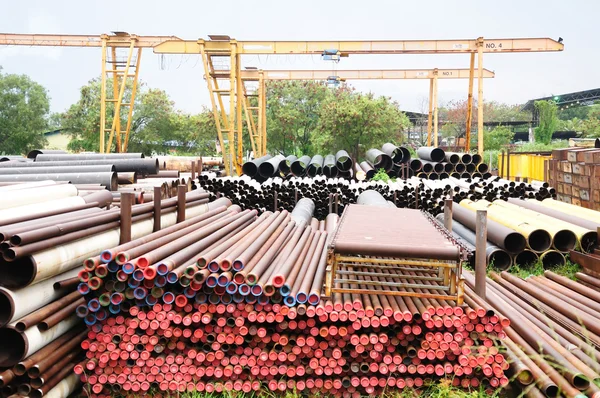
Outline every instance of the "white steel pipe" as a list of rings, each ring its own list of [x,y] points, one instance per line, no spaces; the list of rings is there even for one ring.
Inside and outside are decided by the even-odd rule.
[[[71,197],[77,196],[77,188],[70,184],[60,184],[56,185],[46,186],[36,188],[35,190],[25,189],[13,191],[8,195],[0,195],[0,209],[5,209],[18,207]]]
[[[72,373],[62,380],[54,387],[47,392],[44,396],[46,398],[62,398],[71,396],[75,391],[81,384],[81,381],[79,375]]]
[[[22,358],[28,357],[59,337],[81,322],[80,318],[78,318],[76,314],[74,314],[60,322],[53,327],[43,332],[35,325],[29,328],[22,333],[23,339],[25,346],[25,354]]]
[[[38,181],[22,183],[17,183],[0,187],[0,192],[6,192],[10,191],[28,189],[42,187],[58,185],[64,185],[68,183],[64,182],[59,182],[52,180],[45,180],[41,181]]]
[[[76,268],[62,274],[57,275],[38,284],[15,290],[10,290],[0,286],[0,327],[10,323],[16,321],[34,311],[54,301],[64,295],[64,291],[55,290],[53,286],[56,281],[67,279],[77,276],[79,269]]]

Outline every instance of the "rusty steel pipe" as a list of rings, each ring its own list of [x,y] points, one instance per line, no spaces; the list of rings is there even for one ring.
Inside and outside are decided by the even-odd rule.
[[[16,329],[21,332],[32,326],[37,324],[51,315],[77,301],[81,298],[80,292],[75,291],[57,299],[49,304],[46,305],[20,319],[15,325]]]
[[[61,321],[65,319],[73,313],[78,306],[85,303],[85,299],[81,296],[78,300],[69,304],[65,307],[59,310],[53,314],[44,319],[38,323],[38,328],[42,331],[46,331],[56,325]]]

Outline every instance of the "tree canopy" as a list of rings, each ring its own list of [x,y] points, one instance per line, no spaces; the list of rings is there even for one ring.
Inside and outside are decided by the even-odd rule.
[[[46,141],[43,134],[48,126],[49,108],[49,97],[45,88],[25,75],[3,74],[0,67],[0,145],[1,151],[8,155],[23,154],[36,147],[42,147]]]
[[[163,154],[168,152],[183,153],[200,153],[206,155],[214,155],[215,149],[216,129],[212,113],[204,108],[200,114],[192,115],[176,111],[172,102],[164,90],[149,88],[143,83],[139,83],[135,101],[128,150],[136,152]],[[94,79],[80,89],[80,99],[61,115],[61,128],[74,137],[68,147],[73,150],[84,150],[93,151],[99,149],[100,109],[100,96],[101,84],[100,79]],[[121,126],[126,126],[126,113],[122,110]],[[126,87],[125,99],[130,96],[131,87]],[[108,115],[113,112],[112,104],[109,104]]]

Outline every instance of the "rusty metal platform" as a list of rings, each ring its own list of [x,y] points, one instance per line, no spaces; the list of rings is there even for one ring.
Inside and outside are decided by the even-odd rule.
[[[325,291],[326,296],[337,293],[347,293],[407,296],[455,301],[462,305],[463,283],[461,279],[462,263],[466,258],[466,250],[442,227],[428,214],[418,210],[386,208],[356,205],[350,205],[345,209],[336,232],[328,247],[328,262]]]

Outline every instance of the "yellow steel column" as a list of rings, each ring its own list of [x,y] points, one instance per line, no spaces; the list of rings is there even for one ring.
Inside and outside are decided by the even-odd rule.
[[[434,146],[438,148],[438,139],[439,141],[438,134],[438,70],[434,69],[433,75],[434,74],[433,82],[434,88],[434,105],[433,103],[434,109]]]
[[[237,141],[237,146],[236,167],[238,176],[242,174],[243,154],[243,125],[242,110],[244,102],[243,90],[242,86],[243,84],[241,76],[241,55],[236,51],[236,101]],[[250,134],[251,134],[250,129],[248,129]]]
[[[429,101],[428,121],[427,136],[427,146],[431,146],[432,130],[433,121],[432,121],[433,99],[433,95],[434,85],[433,78],[430,79]]]
[[[117,56],[116,47],[111,47],[112,61],[113,85],[113,112],[114,112],[111,129],[109,136],[107,148],[107,153],[111,152],[113,136],[116,131],[116,152],[119,152],[121,139],[120,134],[120,107],[117,112],[117,100],[119,96],[119,76],[117,70]]]
[[[135,99],[136,95],[138,82],[140,63],[141,58],[142,48],[138,48],[138,52],[136,62],[136,68],[135,73],[133,78],[132,93],[131,91],[130,105],[128,115],[124,141],[123,142],[123,148],[122,152],[127,152],[131,126]]]
[[[254,125],[253,116],[250,109],[249,99],[245,85],[243,85],[243,93],[244,97],[243,102],[243,106],[246,122],[247,128],[249,132],[250,141],[252,150],[255,157],[259,157],[257,154],[256,144],[255,137],[255,132],[256,130]]]
[[[102,49],[101,82],[101,86],[100,121],[99,152],[104,154],[105,150],[105,140],[106,118],[106,50],[107,52],[106,43],[107,39],[106,35],[102,35]]]
[[[235,73],[237,68],[236,63],[236,48],[235,41],[230,41],[230,79],[229,98],[230,102],[228,132],[228,142],[230,161],[234,169],[237,171],[237,162],[235,152],[235,137],[234,133],[235,127],[235,113],[236,115],[235,102],[236,99],[235,90],[237,83]]]
[[[262,108],[260,111],[262,115],[262,121],[263,119],[261,135],[262,145],[262,154],[263,156],[267,154],[267,118],[266,114],[267,102],[267,97],[266,82],[264,78],[264,72],[260,71],[260,82],[262,89]]]
[[[258,150],[258,154],[255,154],[256,157],[264,156],[263,145],[263,126],[264,122],[263,115],[263,108],[264,86],[263,88],[264,80],[264,72],[261,70],[259,70],[259,78],[257,104],[258,111],[257,112],[257,121],[258,129],[257,133],[258,137],[257,142]]]
[[[230,175],[230,167],[227,154],[227,150],[225,147],[222,132],[222,119],[214,95],[213,81],[211,75],[211,68],[204,44],[204,40],[199,40],[198,42],[200,46],[200,51],[204,67],[207,84],[209,90],[209,94],[213,111],[213,115],[215,122],[219,144],[221,148],[221,151],[225,168],[226,175]],[[225,124],[227,127],[227,123],[225,120]]]
[[[484,148],[484,142],[483,144],[484,136],[484,116],[483,109],[484,105],[483,92],[483,49],[484,41],[483,37],[477,38],[478,52],[478,153],[483,156]]]
[[[468,95],[467,112],[466,126],[465,145],[465,152],[470,152],[470,143],[472,120],[473,92],[474,72],[475,57],[475,53],[473,51],[470,55],[469,85]]]
[[[120,152],[121,148],[120,141],[121,141],[120,124],[120,112],[124,94],[126,86],[127,77],[129,73],[129,69],[133,53],[135,41],[133,39],[130,44],[128,57],[127,59],[127,63],[124,70],[122,80],[120,84],[120,88],[118,92],[118,98],[115,98],[114,101],[115,105],[113,122],[107,148],[108,151],[110,151],[113,136],[116,132],[117,142],[117,152]],[[116,87],[117,82],[115,80],[112,85]],[[116,51],[113,54],[115,61],[116,59]],[[116,71],[116,65],[114,70]]]

